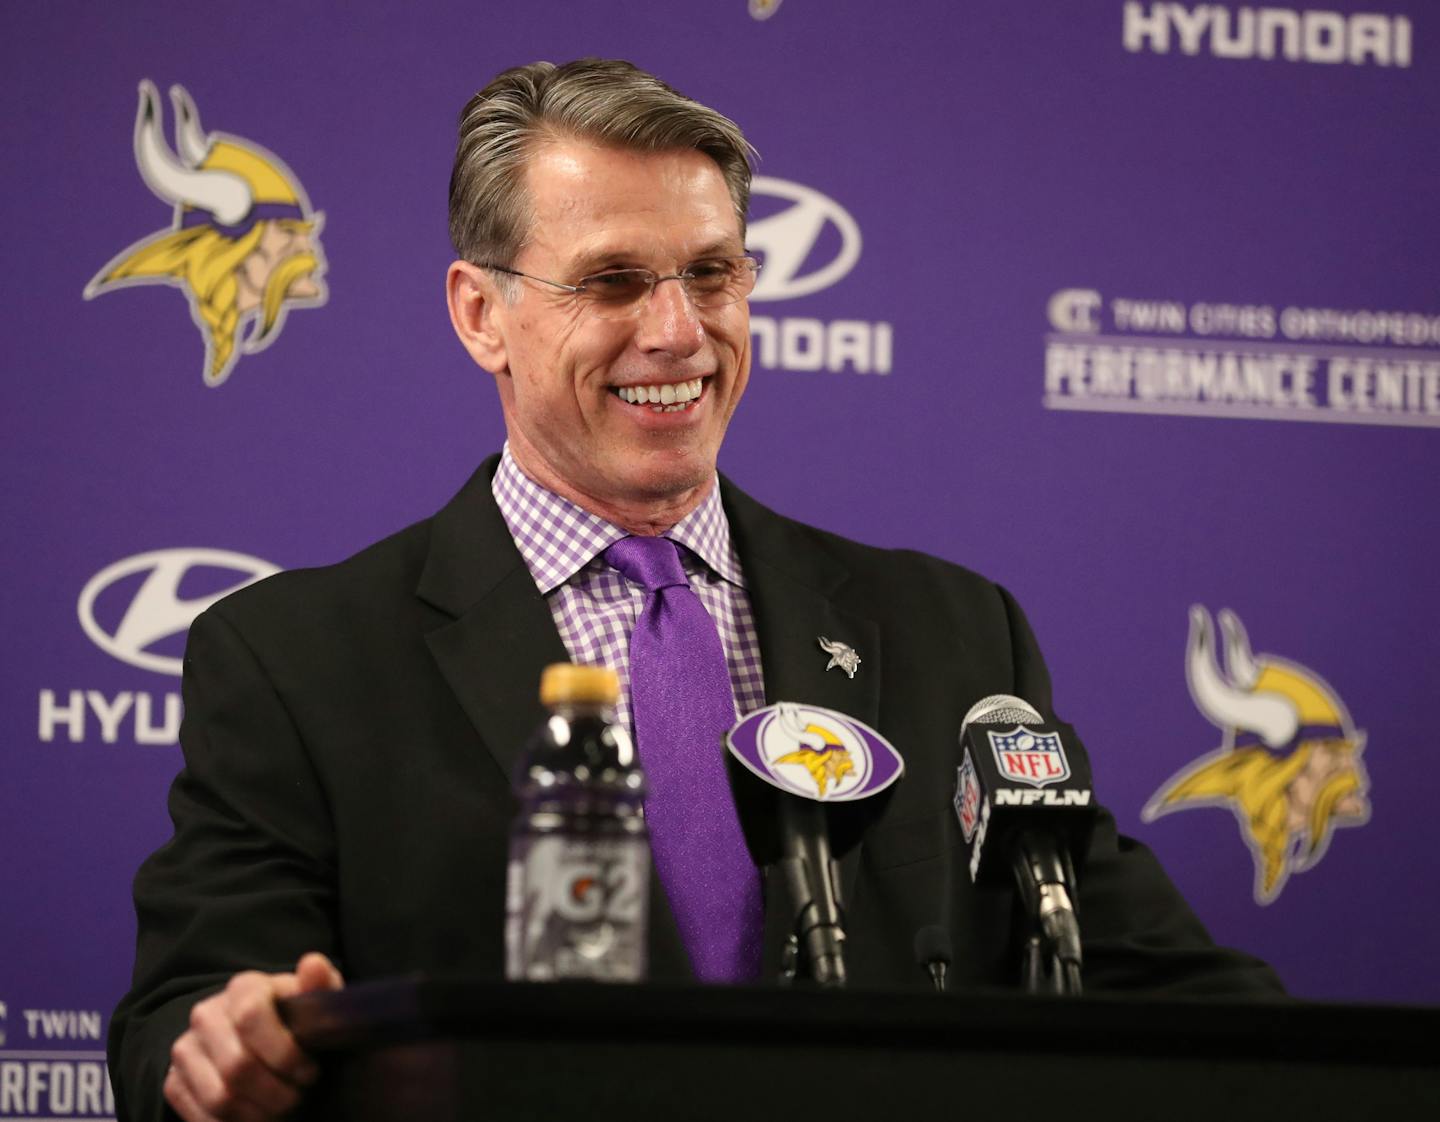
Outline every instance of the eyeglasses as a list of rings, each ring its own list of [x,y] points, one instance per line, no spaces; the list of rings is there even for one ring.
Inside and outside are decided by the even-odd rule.
[[[679,279],[691,304],[699,310],[739,303],[753,290],[760,263],[750,255],[701,259],[691,263],[676,274],[660,275],[643,268],[618,269],[583,277],[574,285],[546,279],[493,263],[478,263],[480,267],[542,283],[569,292],[601,319],[623,318],[637,313],[648,301],[656,286],[663,281]]]

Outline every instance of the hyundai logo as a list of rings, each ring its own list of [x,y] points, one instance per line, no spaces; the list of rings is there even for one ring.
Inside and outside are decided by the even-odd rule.
[[[776,178],[756,176],[752,183],[752,194],[787,200],[792,205],[748,225],[747,244],[763,254],[764,266],[758,276],[751,300],[783,300],[808,295],[835,284],[853,268],[861,253],[861,235],[857,223],[844,208],[824,194],[800,184]],[[828,224],[836,227],[841,243],[837,254],[826,263],[802,273]]]
[[[182,659],[152,652],[153,645],[187,630],[196,616],[226,595],[279,571],[278,567],[254,557],[230,551],[199,548],[173,548],[136,555],[114,563],[96,574],[82,589],[76,610],[86,635],[103,650],[122,661],[140,668],[178,676],[182,671]],[[96,615],[97,602],[109,588],[138,574],[144,574],[112,630],[102,626]],[[212,581],[212,590],[199,597],[180,597],[181,583],[192,574],[208,576]],[[213,577],[227,573],[239,578],[214,591]]]

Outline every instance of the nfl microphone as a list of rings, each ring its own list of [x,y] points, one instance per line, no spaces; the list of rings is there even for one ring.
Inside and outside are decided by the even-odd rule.
[[[963,720],[960,734],[963,756],[957,776],[955,808],[969,853],[970,876],[977,882],[1014,878],[1034,928],[1027,939],[1025,975],[1027,990],[1074,994],[1080,993],[1081,944],[1075,908],[1075,863],[1084,859],[1093,827],[1095,807],[1088,763],[1078,745],[1065,743],[1059,731],[1024,700],[1008,695],[991,695],[974,704]]]

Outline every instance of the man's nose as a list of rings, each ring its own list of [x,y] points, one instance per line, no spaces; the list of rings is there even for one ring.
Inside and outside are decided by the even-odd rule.
[[[705,332],[697,311],[679,278],[667,277],[657,282],[648,299],[641,307],[636,332],[637,345],[643,350],[663,351],[684,357],[696,353],[703,344]]]

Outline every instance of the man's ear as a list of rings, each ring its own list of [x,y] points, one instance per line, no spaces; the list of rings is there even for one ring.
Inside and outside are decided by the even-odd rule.
[[[508,355],[497,314],[500,310],[501,297],[493,277],[485,270],[469,262],[457,260],[450,265],[446,277],[447,301],[452,325],[463,346],[478,365],[496,375],[506,374],[508,370]]]

